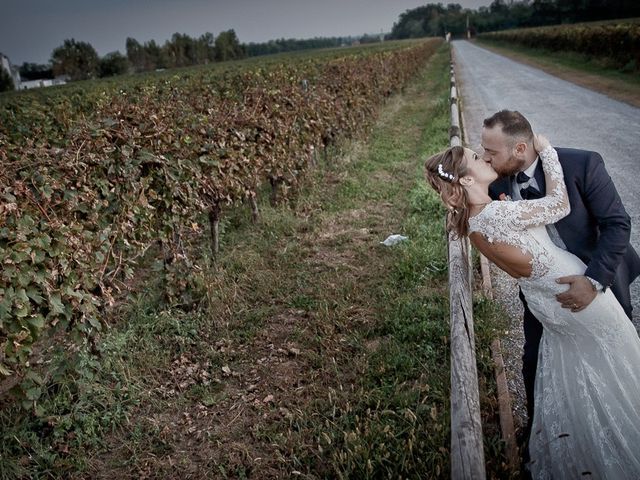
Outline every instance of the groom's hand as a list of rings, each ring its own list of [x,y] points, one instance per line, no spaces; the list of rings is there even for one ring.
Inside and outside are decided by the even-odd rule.
[[[597,294],[591,282],[583,275],[574,275],[557,278],[556,282],[560,284],[569,284],[570,288],[566,291],[556,295],[556,299],[561,303],[563,308],[569,308],[573,312],[579,312],[586,308],[595,298]]]

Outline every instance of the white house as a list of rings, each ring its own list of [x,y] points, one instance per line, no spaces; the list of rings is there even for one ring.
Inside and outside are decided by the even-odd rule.
[[[21,90],[36,88],[45,87],[56,85],[61,85],[66,83],[67,76],[61,76],[63,77],[58,77],[54,79],[38,79],[34,80],[22,81],[19,88]]]
[[[19,69],[16,67],[11,65],[9,58],[4,54],[0,53],[1,68],[9,72],[14,82],[14,86],[16,90],[22,90],[34,88],[45,87],[56,85],[61,85],[67,83],[68,77],[67,75],[63,75],[55,78],[56,79],[39,79],[22,81],[20,76]]]

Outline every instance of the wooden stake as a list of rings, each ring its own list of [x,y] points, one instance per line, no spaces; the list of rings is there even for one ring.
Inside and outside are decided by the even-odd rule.
[[[215,202],[210,209],[208,214],[210,223],[211,231],[212,247],[213,255],[216,256],[219,251],[219,220],[221,211],[220,207],[219,202]]]
[[[253,195],[249,198],[252,212],[252,221],[254,224],[258,222],[259,218],[259,214],[257,202],[255,195]]]
[[[277,205],[278,192],[278,188],[279,182],[276,178],[272,177],[269,177],[269,181],[271,186],[270,203],[272,207]]]

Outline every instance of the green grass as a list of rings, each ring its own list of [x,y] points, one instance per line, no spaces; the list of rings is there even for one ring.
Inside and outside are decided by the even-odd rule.
[[[449,51],[444,45],[406,90],[388,102],[368,138],[347,142],[303,182],[289,205],[268,206],[268,191],[262,192],[260,225],[250,225],[248,208],[239,207],[225,213],[221,253],[215,261],[210,258],[207,237],[192,239],[190,246],[198,269],[188,273],[191,301],[172,306],[162,302],[161,278],[144,282],[144,293],[138,293],[115,312],[111,327],[100,340],[100,356],[79,355],[91,367],[82,379],[70,372],[49,383],[35,413],[6,406],[0,415],[0,478],[184,477],[231,478],[432,478],[449,476],[449,316],[443,207],[422,178],[422,161],[448,144]],[[488,473],[496,478],[507,478],[497,427],[494,381],[488,343],[503,326],[494,304],[477,298],[474,306]],[[407,234],[409,241],[390,248],[378,244],[390,233]],[[269,393],[275,397],[271,403],[264,401]]]

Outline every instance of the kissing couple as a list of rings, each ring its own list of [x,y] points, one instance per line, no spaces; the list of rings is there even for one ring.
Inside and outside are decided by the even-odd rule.
[[[631,321],[632,311],[629,285],[640,273],[640,259],[630,243],[630,219],[598,153],[576,149],[552,147],[547,139],[534,133],[528,120],[518,111],[501,110],[483,121],[482,154],[457,146],[432,156],[425,163],[425,177],[448,208],[447,229],[458,236],[468,236],[474,246],[501,269],[517,280],[523,305],[525,342],[522,369],[527,399],[528,421],[523,461],[527,472],[535,479],[597,478],[602,479],[640,479],[640,339]]]

